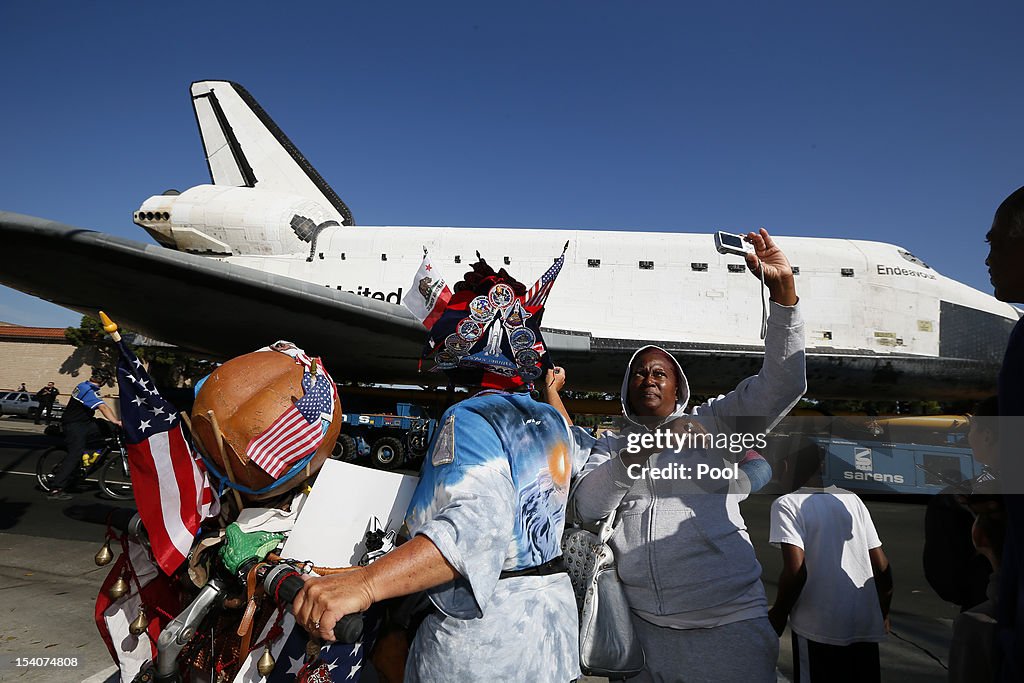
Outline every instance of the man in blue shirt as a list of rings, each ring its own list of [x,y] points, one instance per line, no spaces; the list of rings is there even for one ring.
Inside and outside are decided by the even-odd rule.
[[[432,443],[405,520],[412,539],[367,567],[310,581],[294,603],[297,623],[327,639],[335,622],[346,614],[363,611],[383,599],[425,590],[435,608],[417,629],[407,660],[404,681],[522,681],[564,683],[580,676],[577,611],[572,586],[562,564],[560,546],[571,479],[587,458],[558,409],[535,401],[525,389],[551,369],[539,329],[544,297],[529,297],[526,288],[503,271],[496,273],[481,259],[455,290],[444,314],[432,326],[426,357],[454,383],[487,388],[447,410]],[[551,270],[531,292],[553,282],[557,269]]]
[[[77,385],[73,391],[62,418],[67,453],[54,476],[49,496],[51,500],[70,500],[71,496],[66,491],[77,473],[79,464],[89,442],[101,439],[102,435],[93,415],[98,410],[108,421],[120,427],[121,423],[107,404],[102,400],[97,392],[105,384],[110,381],[110,374],[104,370],[95,370],[89,379]]]

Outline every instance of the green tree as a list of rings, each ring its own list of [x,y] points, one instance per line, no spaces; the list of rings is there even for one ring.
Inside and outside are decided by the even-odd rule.
[[[89,316],[83,314],[79,327],[69,327],[65,329],[65,338],[77,348],[82,349],[90,347],[96,350],[98,361],[94,366],[98,369],[103,369],[113,373],[116,367],[117,355],[117,349],[110,341],[100,322]]]
[[[141,346],[132,348],[138,357],[147,363],[149,372],[158,386],[177,387],[190,386],[193,381],[207,375],[216,367],[216,363],[208,359],[185,353],[174,347]],[[84,315],[79,326],[66,328],[65,333],[67,339],[77,348],[90,347],[96,349],[99,360],[96,366],[114,373],[117,364],[118,350],[97,319]],[[119,332],[129,340],[134,331],[120,326]]]

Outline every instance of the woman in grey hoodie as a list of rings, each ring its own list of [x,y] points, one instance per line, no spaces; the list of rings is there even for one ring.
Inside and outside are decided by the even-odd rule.
[[[773,681],[779,641],[768,620],[761,571],[737,505],[748,493],[764,484],[765,462],[748,452],[745,462],[735,464],[736,418],[760,417],[764,432],[774,426],[802,396],[806,388],[804,335],[792,271],[787,258],[764,229],[747,235],[756,252],[747,256],[747,266],[756,277],[763,277],[771,297],[763,364],[759,373],[742,381],[734,390],[688,410],[689,388],[680,364],[662,348],[650,346],[637,350],[626,371],[621,392],[625,428],[619,433],[606,433],[595,445],[572,493],[577,516],[583,521],[597,521],[617,509],[616,528],[610,541],[633,613],[633,623],[646,652],[647,667],[637,681]],[[671,446],[660,449],[650,443],[658,432]]]

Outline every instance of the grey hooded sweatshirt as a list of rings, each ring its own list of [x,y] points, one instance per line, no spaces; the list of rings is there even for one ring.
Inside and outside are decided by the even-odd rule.
[[[747,495],[737,492],[737,482],[689,479],[633,478],[617,454],[634,438],[649,430],[637,421],[628,401],[627,391],[633,358],[654,346],[637,350],[626,369],[620,396],[626,425],[622,432],[604,434],[594,445],[589,458],[574,486],[572,497],[577,517],[586,523],[602,519],[617,509],[617,518],[610,544],[615,553],[618,571],[633,611],[654,624],[678,628],[708,627],[765,615],[767,605],[760,579],[761,571],[737,504]],[[724,434],[735,430],[735,421],[727,418],[755,416],[764,417],[763,430],[771,429],[795,404],[806,390],[804,326],[798,308],[771,303],[762,369],[727,394],[709,400],[687,412],[689,387],[679,362],[676,411],[661,423],[689,414],[708,430]],[[692,473],[699,462],[721,465],[727,452],[697,448],[676,452],[673,448],[650,457],[648,466],[686,465]]]

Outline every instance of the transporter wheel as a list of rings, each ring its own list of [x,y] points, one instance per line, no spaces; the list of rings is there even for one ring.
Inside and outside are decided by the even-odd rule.
[[[49,492],[54,488],[52,482],[67,452],[64,447],[54,446],[49,449],[42,454],[37,461],[36,468],[37,480],[40,487],[43,491]]]
[[[349,435],[345,434],[339,436],[331,457],[337,460],[348,462],[354,461],[358,456],[358,448],[355,439]]]
[[[393,470],[399,467],[404,461],[404,448],[402,444],[398,439],[391,437],[382,437],[374,442],[371,447],[370,457],[374,466],[383,470]]]
[[[105,456],[105,461],[101,467],[98,476],[100,490],[108,497],[115,500],[130,500],[134,497],[127,458],[123,457],[120,452],[116,451]]]

